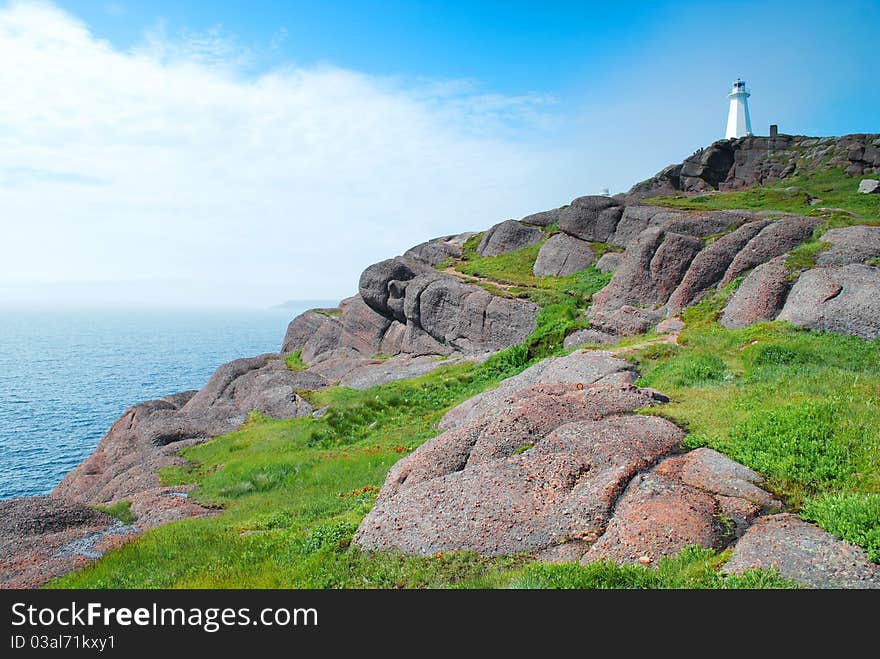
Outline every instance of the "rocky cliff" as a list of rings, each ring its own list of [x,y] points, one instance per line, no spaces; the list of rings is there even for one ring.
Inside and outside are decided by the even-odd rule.
[[[657,195],[743,189],[823,168],[844,167],[851,176],[880,171],[880,135],[816,138],[785,136],[720,141],[616,197],[581,196],[565,206],[494,225],[481,234],[469,233],[432,239],[364,270],[356,293],[335,308],[310,310],[291,321],[279,353],[241,359],[219,367],[204,388],[134,405],[114,424],[92,455],[64,479],[50,498],[7,502],[18,527],[34,528],[25,560],[20,537],[0,562],[0,577],[6,584],[33,584],[98,555],[96,539],[115,534],[127,539],[151,526],[186,517],[214,514],[187,498],[187,488],[162,488],[156,474],[161,467],[182,463],[179,450],[237,429],[252,411],[283,420],[316,412],[301,393],[336,385],[364,389],[429,372],[444,364],[477,360],[526,340],[535,329],[541,301],[501,283],[492,287],[449,266],[472,256],[488,259],[529,249],[538,250],[532,271],[536,277],[568,277],[594,266],[614,276],[594,297],[585,317],[591,328],[571,334],[564,345],[613,344],[620,336],[643,333],[725,287],[734,289],[719,319],[724,326],[735,328],[778,317],[805,328],[880,338],[880,227],[853,222],[828,231],[830,215],[741,210],[685,211],[649,203]],[[474,398],[445,416],[442,433],[393,468],[375,508],[362,525],[356,541],[372,549],[392,548],[419,554],[465,548],[488,554],[534,552],[588,561],[600,557],[651,561],[694,543],[721,548],[776,524],[766,518],[781,508],[754,472],[711,452],[678,455],[683,431],[663,419],[633,415],[633,410],[665,400],[661,393],[632,386],[636,376],[628,364],[604,352],[541,363],[489,395]],[[119,529],[108,518],[90,514],[84,505],[108,504],[131,500],[138,526]],[[39,520],[53,504],[65,509],[63,533],[41,547]],[[870,567],[843,570],[835,584],[851,585],[878,579]],[[77,554],[70,543],[87,538],[90,554]],[[810,261],[791,257],[803,245],[812,246]],[[736,521],[735,529],[717,527],[719,513]],[[295,371],[285,360],[294,354],[306,367]],[[656,511],[650,523],[637,519],[642,509]]]
[[[631,200],[678,193],[703,192],[713,190],[730,191],[768,184],[822,168],[843,167],[848,175],[857,176],[880,173],[880,145],[875,134],[856,134],[839,137],[812,137],[780,134],[774,137],[752,136],[729,140],[721,140],[695,152],[681,163],[668,166],[654,176],[634,186],[625,196]]]

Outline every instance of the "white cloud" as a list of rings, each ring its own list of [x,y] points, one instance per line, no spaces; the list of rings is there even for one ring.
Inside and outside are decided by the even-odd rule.
[[[110,302],[148,290],[150,303],[268,305],[285,299],[335,297],[353,292],[362,268],[435,235],[476,228],[566,201],[577,193],[596,192],[607,180],[586,189],[578,166],[585,156],[573,149],[549,147],[555,126],[552,99],[531,95],[508,97],[483,93],[476,85],[452,81],[408,81],[375,77],[333,67],[300,68],[290,65],[257,75],[241,73],[249,52],[221,30],[169,39],[167,31],[152,30],[138,48],[126,53],[95,37],[83,22],[49,4],[26,2],[0,9],[0,217],[3,253],[0,263],[0,301],[40,295],[50,302],[55,289],[75,298],[77,283],[112,282]]]

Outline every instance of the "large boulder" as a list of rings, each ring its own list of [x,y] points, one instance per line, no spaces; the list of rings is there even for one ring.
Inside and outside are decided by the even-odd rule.
[[[625,207],[614,233],[607,242],[613,245],[621,247],[627,247],[636,240],[641,232],[648,228],[649,224],[656,218],[655,226],[661,226],[668,220],[678,218],[682,213],[675,211],[671,211],[662,207],[653,205],[633,205]]]
[[[389,306],[389,298],[393,293],[395,287],[399,287],[402,282],[408,282],[426,269],[400,257],[381,261],[366,268],[360,277],[358,289],[360,296],[366,304],[378,313],[390,317],[394,317],[394,313]]]
[[[835,266],[866,262],[872,259],[880,257],[880,226],[850,226],[830,230],[823,234],[819,240],[830,244],[827,248],[818,254],[816,261],[817,266]]]
[[[414,280],[406,288],[405,312],[408,323],[413,322],[442,343],[454,346],[462,352],[473,354],[505,348],[522,342],[534,329],[538,307],[528,301],[497,297],[478,287],[464,283],[453,277],[424,276]]]
[[[518,220],[522,223],[546,227],[558,222],[562,208],[550,209],[552,210],[543,211],[526,216]]]
[[[536,276],[545,276],[564,277],[584,270],[595,262],[596,257],[588,242],[561,233],[554,235],[542,245],[532,270]]]
[[[92,508],[56,497],[29,497],[0,501],[0,588],[35,588],[43,585],[52,578],[83,566],[103,554],[114,538],[130,535],[134,529],[121,525],[109,516]]]
[[[677,313],[698,299],[701,294],[719,282],[735,257],[759,232],[769,224],[770,220],[749,222],[721,237],[700,252],[694,259],[684,278],[670,297],[668,303],[669,311]]]
[[[302,349],[308,340],[312,338],[315,334],[327,320],[330,315],[337,313],[337,310],[331,309],[325,310],[310,310],[303,313],[292,320],[288,326],[282,346],[281,352],[285,354],[295,352]]]
[[[496,392],[488,392],[450,412],[442,425],[446,430],[392,467],[372,511],[363,520],[353,542],[367,550],[393,550],[422,556],[467,549],[485,555],[532,553],[542,559],[652,563],[692,545],[722,549],[737,541],[760,515],[778,512],[782,505],[762,487],[757,473],[708,448],[678,455],[685,432],[659,416],[632,414],[635,410],[668,399],[658,392],[611,380],[626,371],[610,353],[579,352],[504,381]]]
[[[638,377],[631,364],[607,351],[592,351],[588,352],[575,352],[563,357],[544,359],[516,375],[504,380],[496,387],[475,396],[463,402],[448,412],[440,422],[439,427],[444,430],[456,427],[506,405],[509,398],[518,391],[544,383],[587,384],[619,384],[632,383]]]
[[[481,256],[490,257],[515,251],[540,242],[544,235],[542,230],[536,227],[527,225],[514,220],[507,220],[491,227],[483,236],[477,248],[477,253]]]
[[[674,555],[691,545],[721,549],[743,535],[759,514],[781,510],[781,503],[761,487],[762,479],[752,470],[711,449],[701,448],[684,455],[666,458],[650,470],[634,477],[621,496],[605,532],[584,554],[582,562],[587,563],[602,559],[610,559],[620,563],[654,563],[661,557]],[[721,522],[724,517],[733,522],[732,527]]]
[[[419,244],[409,249],[403,254],[403,258],[420,262],[432,267],[436,267],[448,259],[453,258],[459,258],[462,254],[462,247],[456,239],[459,237],[454,235],[433,239]]]
[[[607,252],[598,259],[595,265],[595,267],[605,274],[615,272],[619,265],[623,254],[619,252]]]
[[[582,559],[584,564],[607,558],[618,563],[652,563],[661,557],[674,555],[691,545],[715,548],[722,548],[726,541],[724,530],[719,523],[717,502],[709,493],[653,471],[638,475],[630,482],[617,504],[614,515],[601,537],[591,546]]]
[[[858,188],[858,192],[865,194],[880,194],[880,180],[876,179],[865,179],[860,182]]]
[[[593,242],[608,242],[614,233],[623,211],[619,201],[611,197],[599,196],[585,196],[574,199],[569,206],[562,209],[559,215],[559,227],[566,233],[582,240]]]
[[[730,329],[740,329],[760,321],[773,320],[782,308],[791,285],[789,281],[790,272],[786,265],[786,256],[780,256],[757,267],[746,277],[726,307],[720,320],[721,324]]]
[[[718,188],[720,183],[726,179],[734,162],[734,150],[729,141],[719,141],[700,151],[683,162],[680,177],[682,187],[689,190],[700,191]]]
[[[373,510],[365,517],[355,537],[355,544],[370,550],[395,550],[425,556],[441,552],[468,549],[488,556],[541,550],[574,539],[600,534],[618,493],[634,475],[680,444],[685,433],[662,418],[624,414],[651,402],[651,395],[633,386],[595,386],[579,390],[576,385],[541,385],[525,392],[510,405],[432,439],[392,468]]]
[[[290,418],[301,415],[309,405],[295,393],[293,389],[314,389],[326,384],[322,378],[306,371],[298,372],[291,371],[277,355],[266,354],[257,357],[238,359],[218,367],[205,386],[189,399],[180,409],[181,415],[195,418],[204,417],[219,421],[230,421],[230,425],[238,425],[249,412],[256,411],[277,418]],[[161,437],[153,440],[160,443]]]
[[[843,266],[816,268],[803,273],[793,287],[778,318],[809,329],[855,335],[875,340],[880,334],[880,269],[857,264]]]
[[[623,335],[642,332],[660,319],[661,314],[656,310],[665,303],[681,280],[694,258],[704,245],[698,238],[654,228],[645,230],[625,252],[609,284],[593,296],[594,304],[591,310],[591,325],[610,334]]]
[[[747,532],[734,548],[730,561],[724,567],[725,571],[732,573],[741,573],[749,569],[777,569],[780,575],[812,588],[857,589],[880,589],[880,566],[870,562],[864,552],[859,548],[837,539],[818,527],[790,514],[777,514],[759,519]]]
[[[788,217],[771,223],[764,228],[742,248],[730,264],[720,282],[720,286],[725,286],[739,276],[751,269],[776,257],[786,253],[811,237],[814,230],[821,224],[821,220],[817,218],[797,217]]]

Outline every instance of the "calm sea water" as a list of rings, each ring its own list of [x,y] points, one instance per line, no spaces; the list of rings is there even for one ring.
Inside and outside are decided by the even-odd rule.
[[[0,311],[0,498],[50,493],[65,474],[87,457],[120,414],[132,404],[180,391],[201,388],[218,365],[236,358],[278,351],[288,322],[300,311],[294,307],[281,310],[251,312],[207,311]]]

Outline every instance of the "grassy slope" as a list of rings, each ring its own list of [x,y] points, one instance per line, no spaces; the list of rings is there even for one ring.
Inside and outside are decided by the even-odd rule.
[[[858,180],[846,175],[841,168],[832,168],[782,180],[770,185],[732,193],[713,193],[695,196],[660,197],[646,201],[648,203],[688,210],[713,210],[728,209],[773,210],[797,213],[810,216],[829,216],[828,211],[823,209],[841,209],[855,215],[859,223],[880,224],[880,196],[857,193]],[[811,198],[821,201],[811,206]],[[846,222],[845,218],[841,217],[837,221]],[[787,188],[801,188],[798,190],[787,190]]]
[[[536,331],[524,345],[508,349],[483,365],[450,365],[424,377],[363,391],[337,388],[314,394],[315,405],[329,404],[332,410],[321,419],[271,420],[255,416],[239,431],[184,451],[193,468],[166,470],[167,482],[201,484],[198,500],[224,509],[217,517],[175,523],[154,530],[84,570],[55,581],[54,587],[591,587],[685,588],[770,587],[790,585],[771,572],[753,572],[742,578],[722,577],[717,570],[728,555],[694,548],[653,568],[600,565],[537,565],[522,557],[487,559],[463,552],[428,558],[364,554],[348,547],[356,526],[369,509],[390,465],[437,432],[434,426],[446,409],[547,355],[558,353],[563,335],[582,324],[577,315],[605,279],[592,270],[574,278],[536,278],[530,273],[537,247],[487,260],[474,256],[472,243],[456,269],[513,284],[512,294],[531,298],[543,305]],[[712,446],[759,470],[794,509],[835,534],[865,547],[874,561],[880,561],[880,430],[874,420],[880,406],[880,342],[802,331],[778,322],[732,332],[714,321],[730,289],[686,312],[682,346],[652,345],[631,356],[642,368],[643,382],[671,394],[672,403],[646,412],[665,415],[689,430],[688,444]],[[748,195],[763,197],[758,207],[805,211],[774,202],[774,193],[751,191],[671,202],[709,207],[751,207]],[[809,186],[836,185],[834,175],[784,184]],[[875,207],[866,207],[863,217],[880,217]],[[852,201],[838,197],[833,203],[843,208]]]
[[[795,213],[824,219],[822,223],[815,231],[812,238],[792,251],[785,264],[796,274],[814,266],[817,254],[829,244],[821,241],[821,237],[828,229],[856,224],[880,225],[880,196],[857,193],[858,181],[846,175],[841,167],[817,171],[783,180],[771,185],[732,193],[713,193],[689,196],[660,197],[648,200],[647,203],[686,210],[720,210],[729,209],[772,210]],[[811,200],[818,202],[811,205]]]
[[[688,326],[679,339],[684,345],[650,347],[635,355],[643,374],[640,384],[658,388],[674,398],[670,404],[647,411],[671,419],[689,431],[688,446],[710,446],[759,471],[767,480],[767,485],[785,499],[795,512],[801,512],[834,534],[863,546],[873,560],[880,562],[880,427],[875,420],[880,407],[880,341],[799,330],[783,322],[763,323],[741,330],[726,330],[713,321],[723,306],[723,293],[685,312]]]

